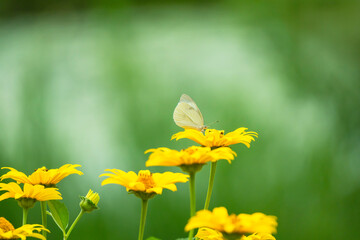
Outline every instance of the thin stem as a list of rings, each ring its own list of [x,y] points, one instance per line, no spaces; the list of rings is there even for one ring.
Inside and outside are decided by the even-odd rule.
[[[196,211],[196,203],[195,186],[195,172],[191,172],[193,173],[190,173],[190,208],[190,217],[194,216]],[[189,235],[188,239],[191,240],[193,239],[194,231],[194,229],[193,229],[189,231]]]
[[[72,231],[75,226],[85,212],[82,210],[81,210],[76,219],[75,219],[67,233],[65,234],[64,239],[64,240],[68,239],[68,238]]]
[[[213,186],[215,175],[216,170],[217,162],[212,162],[211,164],[209,180],[208,188],[207,193],[206,199],[204,207],[204,208],[206,211],[209,207],[210,201],[212,193]]]
[[[46,229],[47,227],[47,212],[46,214],[47,206],[47,202],[45,201],[43,201],[39,204],[41,204],[41,212],[42,220],[42,224]],[[42,234],[46,239],[47,233],[44,229],[42,232]]]
[[[29,208],[23,208],[23,218],[22,225],[23,225],[27,224],[27,220]]]
[[[141,215],[140,222],[139,231],[138,240],[143,240],[145,226],[146,220],[147,210],[148,204],[148,200],[146,199],[142,199]]]

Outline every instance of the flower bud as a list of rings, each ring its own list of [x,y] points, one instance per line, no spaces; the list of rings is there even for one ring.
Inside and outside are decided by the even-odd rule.
[[[97,205],[100,199],[100,197],[98,193],[94,192],[90,189],[86,196],[85,197],[81,196],[80,198],[81,198],[80,206],[83,211],[86,212],[90,212],[96,209],[98,209],[98,207]]]

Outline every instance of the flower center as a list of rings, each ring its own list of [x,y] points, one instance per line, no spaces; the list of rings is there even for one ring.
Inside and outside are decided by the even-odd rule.
[[[35,169],[34,172],[41,171],[46,172],[49,170],[45,167],[40,167],[42,168]]]
[[[140,182],[144,184],[146,189],[151,188],[155,186],[155,183],[152,177],[152,173],[148,170],[141,170],[140,172],[139,170],[137,182]]]
[[[195,148],[190,147],[190,148],[183,150],[185,151],[190,155],[191,155],[198,151],[198,150],[199,149]]]
[[[224,229],[227,234],[235,233],[233,232],[236,231],[237,221],[238,223],[237,216],[234,214],[232,214],[228,216],[224,225]],[[230,238],[228,239],[233,239],[231,238]]]
[[[224,130],[214,130],[208,129],[205,134],[206,137],[215,137],[222,138],[224,135]]]
[[[233,225],[234,223],[234,225],[238,222],[236,214],[231,214],[229,217],[230,220]]]
[[[0,217],[0,229],[3,230],[4,233],[15,230],[15,229],[12,224],[3,217]]]

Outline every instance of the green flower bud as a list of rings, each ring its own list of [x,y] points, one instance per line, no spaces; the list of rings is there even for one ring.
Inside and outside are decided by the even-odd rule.
[[[97,205],[100,199],[100,198],[99,194],[94,192],[90,189],[86,196],[85,197],[81,196],[81,201],[79,205],[80,205],[81,209],[85,212],[90,212],[96,209],[98,209],[98,207]]]

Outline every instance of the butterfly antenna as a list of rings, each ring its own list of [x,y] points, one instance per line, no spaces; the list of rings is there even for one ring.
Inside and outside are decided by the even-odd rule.
[[[218,120],[215,121],[210,123],[206,126],[207,128],[214,124],[221,122]]]

